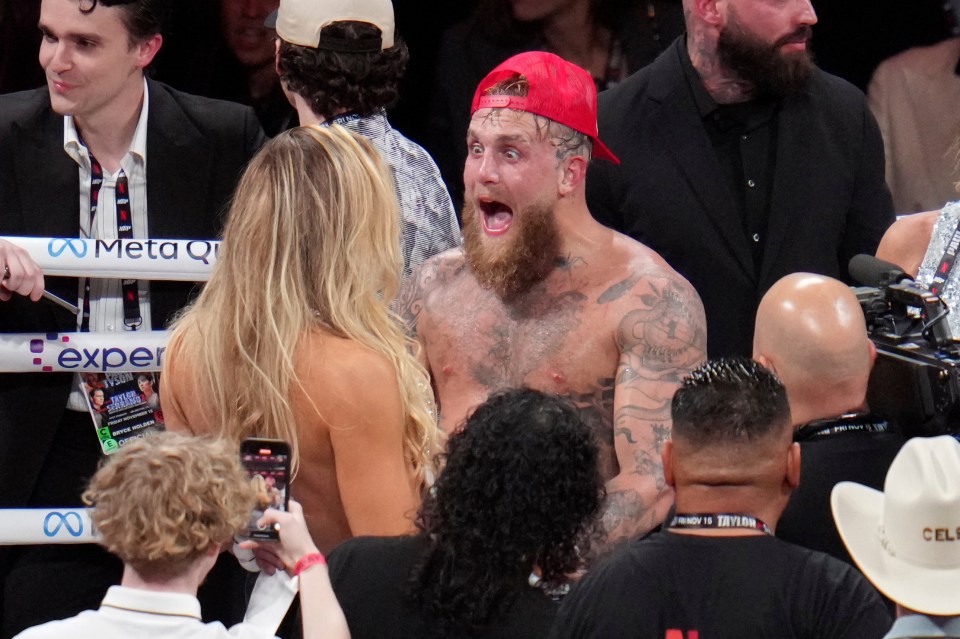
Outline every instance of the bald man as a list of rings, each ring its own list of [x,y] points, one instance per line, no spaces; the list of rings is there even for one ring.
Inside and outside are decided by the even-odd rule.
[[[864,316],[856,296],[846,285],[832,278],[808,273],[795,273],[784,277],[774,284],[762,299],[758,308],[754,338],[754,359],[778,375],[786,388],[796,439],[801,445],[801,483],[791,498],[777,529],[777,536],[806,547],[822,551],[849,562],[850,558],[832,523],[829,501],[832,486],[841,481],[855,481],[881,490],[887,469],[905,440],[900,434],[889,432],[887,422],[870,414],[866,402],[867,387],[876,351],[866,332]]]

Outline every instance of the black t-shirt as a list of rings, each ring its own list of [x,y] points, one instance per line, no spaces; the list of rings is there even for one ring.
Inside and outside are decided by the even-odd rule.
[[[335,593],[347,619],[352,639],[410,638],[425,639],[436,636],[438,624],[412,606],[406,594],[409,575],[426,546],[426,538],[422,535],[411,537],[362,537],[349,540],[337,547],[328,558],[331,579]],[[515,638],[546,639],[559,605],[534,587],[523,587],[512,597],[513,601],[505,615],[480,632],[457,631],[446,635],[467,639],[511,639]]]
[[[776,527],[777,537],[789,542],[827,553],[849,563],[853,563],[837,531],[830,508],[830,495],[834,486],[841,481],[853,481],[879,490],[883,489],[886,473],[905,440],[900,433],[850,432],[801,439],[801,468],[800,481]],[[867,417],[862,421],[872,421]]]
[[[647,639],[833,639],[882,639],[893,622],[876,591],[855,569],[827,555],[795,546],[770,536],[710,537],[664,532],[634,543],[594,568],[563,602],[551,637],[557,639],[580,637]]]

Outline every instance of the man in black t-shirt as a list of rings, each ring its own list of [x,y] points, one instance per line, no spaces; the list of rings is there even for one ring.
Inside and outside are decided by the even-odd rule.
[[[777,536],[792,543],[823,552],[853,564],[835,528],[830,510],[830,492],[839,481],[853,481],[881,490],[886,472],[905,440],[899,432],[889,432],[887,421],[870,413],[866,405],[867,387],[876,351],[867,334],[865,318],[855,294],[840,281],[825,276],[797,272],[781,279],[764,296],[758,309],[754,342],[754,359],[778,375],[788,392],[791,415],[802,454],[801,481],[779,521]]]
[[[824,554],[794,546],[772,537],[778,520],[799,479],[800,447],[792,442],[792,429],[785,389],[776,376],[752,360],[737,358],[711,361],[691,373],[672,401],[673,434],[663,447],[664,476],[675,491],[676,514],[665,531],[632,544],[593,570],[563,603],[551,637],[558,639],[580,637],[647,639],[881,639],[892,621],[878,594],[855,569]]]

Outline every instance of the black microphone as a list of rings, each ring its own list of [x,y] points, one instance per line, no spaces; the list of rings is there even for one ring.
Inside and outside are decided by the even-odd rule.
[[[853,279],[865,286],[880,288],[906,280],[913,282],[913,277],[908,274],[900,267],[892,263],[881,260],[869,254],[857,254],[849,261],[848,270]]]

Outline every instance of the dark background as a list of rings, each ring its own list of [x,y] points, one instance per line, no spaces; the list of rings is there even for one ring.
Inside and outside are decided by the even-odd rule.
[[[814,29],[814,48],[820,67],[865,89],[874,68],[884,59],[910,47],[934,43],[952,35],[952,15],[945,9],[943,0],[814,0],[819,22]],[[407,42],[411,52],[411,59],[399,101],[390,118],[397,127],[411,138],[420,141],[424,140],[434,64],[442,30],[467,16],[476,0],[394,0],[398,31]],[[177,87],[180,74],[203,61],[203,52],[215,46],[219,37],[216,24],[216,0],[172,0],[173,18],[165,38],[165,44],[155,64],[157,77]],[[36,58],[40,37],[36,27],[40,0],[0,0],[0,93],[35,87],[43,83],[43,76]]]

